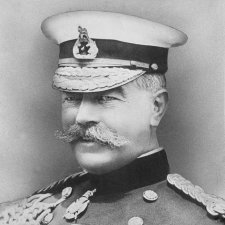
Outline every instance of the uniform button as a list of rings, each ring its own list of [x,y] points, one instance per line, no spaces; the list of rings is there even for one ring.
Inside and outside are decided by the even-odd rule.
[[[154,62],[151,66],[151,67],[153,70],[157,70],[158,69],[158,65],[155,63]]]
[[[128,225],[143,225],[144,223],[142,218],[138,217],[132,217],[130,220],[129,218]]]
[[[152,190],[148,190],[144,192],[143,195],[144,200],[145,200],[149,202],[153,202],[157,200],[158,199],[158,195],[153,191]]]
[[[72,193],[72,187],[67,187],[63,189],[62,194],[63,199],[64,198],[68,198]]]

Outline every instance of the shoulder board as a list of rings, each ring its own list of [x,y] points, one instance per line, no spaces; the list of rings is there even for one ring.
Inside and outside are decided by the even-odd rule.
[[[204,206],[209,214],[214,217],[220,217],[225,218],[225,199],[222,198],[215,195],[209,194],[204,192],[204,190],[199,186],[193,184],[189,181],[180,175],[178,174],[168,174],[167,179],[168,183],[176,188],[186,195],[195,200],[199,203]]]

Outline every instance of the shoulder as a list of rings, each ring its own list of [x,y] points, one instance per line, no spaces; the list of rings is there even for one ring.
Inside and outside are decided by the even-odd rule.
[[[83,172],[77,172],[79,173],[72,174],[60,180],[54,182],[49,185],[48,186],[38,190],[33,193],[32,195],[48,193],[56,194],[60,193],[63,189],[69,186],[74,186],[78,185],[84,181],[87,177],[87,172],[85,171],[81,171]]]
[[[177,174],[168,175],[168,180],[156,184],[143,187],[136,189],[124,194],[119,193],[115,193],[108,195],[102,195],[96,196],[90,204],[88,209],[79,221],[82,224],[96,224],[103,225],[107,224],[111,225],[115,224],[120,225],[125,224],[129,224],[128,221],[139,218],[143,220],[143,224],[164,225],[204,225],[223,224],[223,218],[225,214],[225,203],[224,199],[211,195],[206,194],[200,187],[193,184]],[[147,202],[143,195],[147,191],[153,194],[153,199]],[[197,193],[201,193],[201,196]],[[156,199],[154,196],[156,194]]]
[[[175,225],[181,224],[185,225],[194,224],[203,225],[219,224],[224,222],[225,214],[225,199],[207,193],[200,187],[191,183],[191,182],[184,178],[180,175],[176,174],[169,174],[166,181],[157,184],[142,188],[138,190],[130,196],[130,200],[133,196],[137,196],[133,198],[136,199],[136,203],[139,204],[140,209],[139,214],[143,209],[147,216],[147,220],[152,221],[156,221],[152,224],[171,224]],[[138,199],[147,190],[153,191],[157,194],[158,198],[156,201],[152,201],[148,202],[144,201],[138,201]]]
[[[79,220],[80,223],[89,224],[109,225],[118,224],[127,224],[129,220],[135,217],[140,217],[144,222],[144,224],[165,225],[192,225],[196,224],[201,225],[223,224],[225,215],[225,200],[216,196],[205,193],[203,189],[198,186],[194,185],[189,181],[177,174],[169,174],[166,181],[155,184],[135,189],[127,193],[114,193],[107,195],[98,195],[92,199],[86,211]],[[0,204],[0,224],[5,224],[16,225],[20,224],[24,225],[39,224],[68,224],[62,218],[66,211],[66,209],[72,203],[82,196],[83,192],[87,191],[83,184],[88,180],[86,174],[82,172],[72,175],[53,183],[46,187],[37,191],[32,195],[26,198],[13,202]],[[157,194],[157,198],[150,201],[145,201],[143,194],[147,191]],[[71,190],[73,186],[73,194],[70,199]],[[59,206],[65,201],[64,207]],[[82,187],[81,191],[77,190]]]
[[[180,175],[178,174],[169,174],[167,177],[167,184],[168,188],[172,189],[174,192],[173,191],[174,196],[180,196],[179,201],[180,199],[183,204],[189,201],[192,205],[192,209],[195,205],[199,210],[197,211],[202,211],[202,209],[204,210],[204,214],[208,217],[214,219],[224,219],[225,217],[225,199],[222,198],[215,195],[206,193],[200,186],[192,184],[191,182]],[[188,210],[191,212],[191,209]]]
[[[0,224],[9,224],[14,225],[23,224],[21,225],[41,224],[45,220],[47,215],[47,219],[51,219],[52,213],[55,208],[62,202],[67,199],[72,191],[68,188],[64,188],[66,187],[79,185],[84,179],[86,172],[81,172],[74,174],[64,178],[64,179],[54,182],[46,187],[39,190],[35,192],[31,195],[25,198],[15,201],[3,203],[0,203]],[[62,194],[60,201],[52,203],[47,202],[53,195],[57,195]]]

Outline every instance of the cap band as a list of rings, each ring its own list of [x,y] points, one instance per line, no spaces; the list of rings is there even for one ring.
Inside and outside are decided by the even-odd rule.
[[[129,66],[133,67],[135,66],[147,69],[149,73],[165,73],[167,70],[167,61],[168,49],[166,48],[154,46],[150,46],[130,43],[114,40],[92,39],[95,43],[98,49],[98,53],[93,61],[97,59],[113,60],[117,63],[122,64],[121,66]],[[60,50],[59,59],[61,60],[63,59],[74,58],[73,49],[75,43],[76,43],[77,39],[64,42],[60,44]],[[84,63],[88,62],[87,66],[91,60],[87,59],[75,59],[79,61],[73,61],[76,62],[80,62]],[[108,61],[106,62],[113,65],[113,61]],[[123,60],[117,62],[114,60]],[[150,65],[147,68],[147,64]],[[152,69],[152,65],[154,65]],[[126,62],[122,61],[125,60]],[[95,62],[99,63],[98,61]]]
[[[113,59],[97,58],[93,60],[78,60],[74,58],[66,58],[62,59],[59,59],[59,66],[63,66],[82,67],[129,67],[140,68],[149,69],[150,65],[147,63],[140,62],[136,61],[129,60]],[[153,63],[152,65],[153,69],[157,70]]]

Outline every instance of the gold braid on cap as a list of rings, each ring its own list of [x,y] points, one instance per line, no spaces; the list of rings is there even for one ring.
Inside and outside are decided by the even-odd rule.
[[[204,206],[205,206],[207,211],[211,216],[216,217],[221,216],[219,217],[225,218],[225,199],[218,197],[215,195],[205,193],[203,189],[199,186],[193,184],[189,181],[182,177],[181,175],[177,174],[169,174],[167,177],[167,181],[178,189],[193,199],[196,200]]]
[[[107,90],[110,88],[114,88],[122,85],[139,77],[147,71],[141,69],[137,69],[133,70],[118,67],[111,67],[113,68],[106,67],[96,68],[82,67],[84,68],[78,67],[59,67],[56,71],[53,77],[53,87],[61,90],[89,92],[94,91],[102,91]]]

